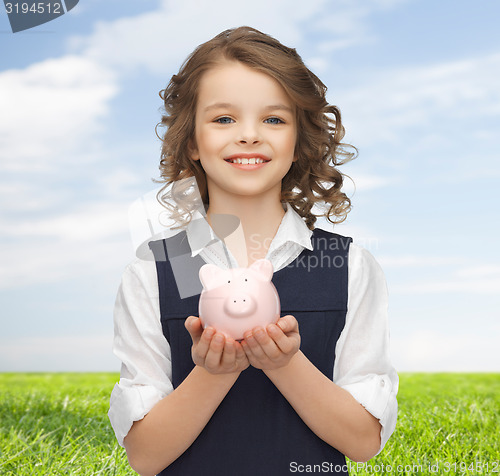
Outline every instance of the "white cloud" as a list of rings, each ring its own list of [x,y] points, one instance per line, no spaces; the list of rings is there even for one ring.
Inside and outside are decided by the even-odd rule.
[[[482,335],[469,334],[463,335],[457,335],[443,334],[431,331],[422,331],[406,337],[393,336],[391,343],[393,361],[398,371],[468,371],[472,372],[483,371],[496,372],[500,371],[500,355],[498,351],[498,328],[496,332],[486,333]]]
[[[390,286],[391,292],[397,294],[423,294],[432,295],[446,293],[482,294],[495,295],[500,295],[500,266],[496,264],[483,264],[472,266],[461,267],[457,269],[457,265],[463,265],[466,258],[452,255],[448,256],[414,255],[404,255],[394,256],[386,255],[379,258],[381,265],[385,268],[416,268],[440,270],[446,272],[439,278],[434,276],[423,280],[404,282],[399,281]]]
[[[490,264],[484,264],[484,265],[469,267],[461,269],[456,272],[456,276],[459,278],[477,278],[481,279],[490,278],[500,278],[500,265]]]
[[[37,283],[46,283],[81,275],[97,275],[112,271],[119,273],[127,261],[133,258],[133,249],[129,231],[127,207],[124,203],[91,205],[70,213],[30,220],[19,218],[15,221],[0,222],[4,241],[0,250],[0,288],[9,288]]]
[[[500,277],[480,279],[458,279],[436,280],[427,280],[423,282],[419,282],[406,284],[395,284],[391,286],[391,292],[402,294],[429,294],[452,293],[485,294],[500,295]]]
[[[406,255],[392,255],[394,256],[385,255],[379,257],[380,264],[384,267],[391,267],[396,268],[440,266],[451,265],[456,265],[462,263],[464,258],[452,256],[444,256],[414,255],[408,254]]]
[[[383,142],[398,144],[407,141],[407,136],[401,134],[406,130],[414,135],[415,127],[422,128],[426,131],[424,138],[419,134],[419,142],[435,132],[433,126],[443,121],[462,120],[469,124],[472,119],[492,117],[500,112],[500,83],[496,80],[500,75],[500,53],[430,66],[411,67],[393,70],[371,75],[370,81],[342,92],[337,90],[337,98],[341,99],[341,109],[347,113],[343,116],[350,125],[347,129],[356,136],[355,143],[365,145]]]
[[[108,102],[118,91],[112,74],[103,66],[87,58],[72,55],[54,59],[48,59],[34,64],[24,69],[8,70],[0,73],[0,101],[2,105],[2,114],[0,118],[0,153],[1,157],[0,170],[9,171],[35,171],[52,167],[70,154],[76,154],[79,145],[87,144],[90,137],[97,132],[98,120],[108,114]]]
[[[362,5],[341,1],[311,0],[305,3],[300,0],[277,0],[271,3],[266,0],[238,1],[215,0],[208,2],[197,0],[183,1],[163,0],[157,9],[132,17],[97,23],[94,32],[87,37],[75,36],[69,40],[70,49],[80,52],[86,57],[120,70],[134,70],[142,67],[154,73],[172,73],[177,70],[184,59],[196,46],[226,29],[244,25],[252,26],[276,37],[285,44],[296,47],[304,55],[307,35],[323,35],[327,38],[307,45],[309,49],[317,47],[320,54],[346,48],[363,41],[370,36],[366,34],[369,14],[374,10],[391,7],[400,2],[371,1]],[[319,62],[319,57],[311,57],[311,63],[322,68],[325,64]]]
[[[49,237],[61,241],[67,240],[78,241],[99,240],[122,233],[125,229],[126,223],[124,219],[126,209],[122,204],[113,206],[107,203],[95,205],[90,205],[82,210],[73,209],[70,213],[37,219],[19,220],[13,223],[9,222],[0,223],[0,227],[5,237],[18,237],[21,241],[24,237],[39,238]]]
[[[113,276],[117,278],[127,263],[134,257],[131,243],[129,239],[113,239],[89,242],[45,240],[38,241],[33,239],[26,242],[22,242],[3,244],[0,253],[0,259],[2,263],[0,270],[0,289],[9,289],[37,284],[47,284],[69,279],[79,276]]]
[[[45,189],[42,194],[34,192],[34,187],[29,184],[26,180],[20,179],[8,181],[0,181],[0,209],[4,212],[8,211],[12,214],[16,214],[27,212],[37,212],[54,206],[60,203],[61,194],[52,189]],[[1,222],[1,213],[0,220]]]
[[[347,174],[352,178],[346,177],[344,181],[343,190],[350,197],[355,193],[361,193],[385,187],[389,185],[394,185],[402,180],[398,177],[394,177],[382,176],[374,174],[356,173],[352,176]]]
[[[324,10],[322,17],[315,22],[315,26],[322,30],[333,32],[333,37],[341,38],[341,40],[329,40],[323,43],[321,47],[323,51],[331,51],[337,49],[343,43],[352,41],[356,42],[365,35],[366,26],[364,21],[369,14],[373,10],[374,2],[365,2],[364,6],[355,2],[337,2],[329,8]]]

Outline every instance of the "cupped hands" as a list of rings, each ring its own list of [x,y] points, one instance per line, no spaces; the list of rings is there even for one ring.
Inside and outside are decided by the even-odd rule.
[[[245,332],[241,345],[250,364],[254,367],[264,370],[273,370],[287,365],[300,348],[300,335],[297,321],[293,315],[286,315],[278,320],[276,324],[270,324],[265,329],[260,326],[255,328],[250,331]]]
[[[203,329],[200,318],[195,316],[189,316],[185,322],[185,326],[191,336],[193,343],[191,352],[193,361],[196,365],[204,368],[209,372],[213,374],[223,374],[228,373],[241,372],[249,366],[249,361],[240,343],[210,327]]]

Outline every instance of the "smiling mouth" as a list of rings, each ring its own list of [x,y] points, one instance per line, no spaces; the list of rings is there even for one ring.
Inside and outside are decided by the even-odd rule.
[[[266,163],[270,161],[270,159],[263,159],[258,157],[248,158],[241,158],[237,157],[239,158],[231,158],[225,159],[226,162],[234,164],[249,165],[253,165]]]

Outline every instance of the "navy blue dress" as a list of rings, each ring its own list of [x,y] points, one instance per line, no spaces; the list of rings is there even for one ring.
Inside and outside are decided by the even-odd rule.
[[[328,474],[347,474],[344,455],[314,434],[263,372],[250,366],[242,372],[201,433],[193,443],[181,456],[162,471],[159,475],[202,476],[275,476],[288,475],[299,465],[322,465],[329,468]],[[348,290],[348,254],[352,239],[316,228],[312,236],[313,251],[306,249],[288,266],[274,273],[273,282],[280,296],[282,316],[291,314],[298,320],[301,339],[301,351],[327,378],[332,379],[336,344],[345,324]],[[205,264],[201,256],[191,257],[186,233],[182,232],[174,237],[150,243],[156,262],[158,277],[162,330],[171,347],[173,388],[177,387],[194,367],[191,355],[192,340],[183,324],[188,315],[198,315],[199,294],[181,300],[174,278],[174,270],[180,268],[195,270]],[[176,256],[169,256],[168,250],[174,249]]]

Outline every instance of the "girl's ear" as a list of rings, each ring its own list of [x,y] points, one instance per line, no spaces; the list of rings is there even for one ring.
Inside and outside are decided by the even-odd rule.
[[[200,160],[199,152],[194,139],[190,139],[188,145],[188,152],[191,159],[196,161],[199,160]]]

